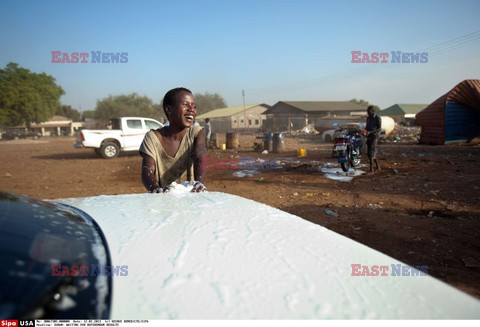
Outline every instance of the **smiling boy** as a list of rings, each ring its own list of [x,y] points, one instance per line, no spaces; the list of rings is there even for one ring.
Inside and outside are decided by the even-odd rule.
[[[196,114],[196,104],[195,99],[191,91],[185,88],[176,88],[167,92],[163,100],[163,109],[169,121],[169,125],[157,130],[151,130],[146,134],[139,151],[143,158],[142,167],[142,182],[150,193],[162,193],[168,191],[168,186],[173,182],[180,183],[184,181],[192,182],[194,186],[192,192],[199,192],[207,190],[204,184],[205,169],[202,164],[202,159],[205,154],[205,132],[201,126],[194,126]]]

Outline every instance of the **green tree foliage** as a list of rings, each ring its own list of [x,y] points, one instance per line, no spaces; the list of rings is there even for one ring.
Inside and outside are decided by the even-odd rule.
[[[371,104],[367,101],[362,99],[355,99],[355,98],[349,101],[360,105],[365,107],[366,109],[369,105],[373,105],[375,113],[380,111],[380,108],[376,105]]]
[[[207,92],[203,94],[199,93],[195,93],[195,97],[197,106],[197,115],[203,114],[210,111],[214,109],[224,108],[228,107],[223,97],[217,93],[212,94]]]
[[[55,115],[58,115],[70,118],[71,119],[74,121],[78,121],[77,122],[81,120],[81,116],[80,112],[68,105],[60,105],[57,109]]]
[[[163,105],[160,103],[158,104],[154,104],[155,113],[156,111],[158,114],[159,115],[155,117],[157,118],[162,118],[166,121],[167,119],[163,109]]]
[[[63,89],[55,83],[55,79],[51,76],[44,73],[36,74],[25,68],[21,68],[17,63],[8,63],[4,69],[0,69],[0,123],[9,126],[14,126],[24,123],[29,129],[32,123],[39,123],[47,120],[54,115],[59,105],[59,99],[64,93]]]
[[[85,121],[86,118],[96,118],[96,111],[94,110],[85,110],[81,112],[81,120],[84,121]]]
[[[151,99],[145,96],[141,96],[135,93],[127,95],[110,96],[101,100],[98,100],[95,111],[95,118],[106,121],[113,118],[125,116],[135,116],[148,117],[158,119],[164,117],[163,110],[159,111],[158,105],[155,105]]]
[[[6,125],[6,124],[8,120],[8,114],[7,110],[3,110],[0,106],[0,127],[4,125]]]

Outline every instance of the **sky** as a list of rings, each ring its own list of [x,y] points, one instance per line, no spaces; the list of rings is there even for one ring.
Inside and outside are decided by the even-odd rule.
[[[431,103],[464,79],[480,79],[480,0],[356,1],[286,0],[200,1],[44,1],[2,0],[0,4],[0,68],[12,61],[34,72],[51,74],[65,91],[60,102],[80,110],[94,110],[97,101],[110,95],[137,93],[149,97],[158,104],[169,89],[180,86],[187,87],[195,93],[217,93],[224,97],[228,106],[259,103],[274,104],[279,101],[347,101],[353,98],[365,99],[383,109],[396,103]],[[403,53],[428,52],[428,63],[390,63],[357,63],[352,63],[352,50],[366,53],[399,51]],[[88,63],[52,63],[52,50],[64,53],[89,53]],[[128,63],[92,63],[91,51],[106,53],[127,53]]]

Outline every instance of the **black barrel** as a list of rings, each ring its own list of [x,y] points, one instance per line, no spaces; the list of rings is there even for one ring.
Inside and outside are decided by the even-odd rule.
[[[238,133],[229,132],[231,133],[226,133],[226,148],[229,149],[238,149],[239,145],[239,137]]]
[[[273,133],[266,133],[264,139],[264,149],[268,151],[268,152],[272,152],[273,148]]]
[[[274,133],[273,136],[273,152],[278,153],[284,152],[285,148],[285,145],[283,137],[283,133]]]

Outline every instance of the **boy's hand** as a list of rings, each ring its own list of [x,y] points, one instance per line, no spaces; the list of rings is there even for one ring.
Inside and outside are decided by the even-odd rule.
[[[168,193],[169,191],[168,187],[163,187],[165,188],[159,187],[155,189],[150,192],[151,193]]]
[[[193,192],[202,192],[207,191],[207,190],[206,186],[202,183],[198,181],[195,181],[193,185],[192,193]]]

